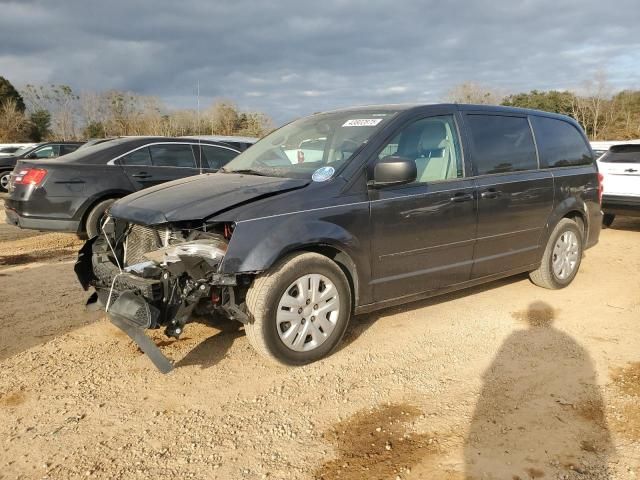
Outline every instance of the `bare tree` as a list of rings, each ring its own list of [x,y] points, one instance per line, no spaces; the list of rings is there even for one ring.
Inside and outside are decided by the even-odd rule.
[[[23,141],[29,138],[30,124],[24,113],[19,109],[15,99],[8,99],[0,104],[0,141],[5,142]]]
[[[484,104],[487,105],[499,105],[503,100],[505,96],[496,89],[476,83],[468,81],[455,86],[450,90],[448,92],[446,97],[449,102],[456,103]]]

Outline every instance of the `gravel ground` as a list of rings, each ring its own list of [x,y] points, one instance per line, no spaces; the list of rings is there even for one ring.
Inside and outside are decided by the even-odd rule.
[[[587,252],[577,279],[569,288],[559,291],[540,290],[523,275],[459,293],[355,318],[340,349],[330,357],[307,367],[287,368],[271,365],[252,351],[241,329],[232,324],[200,321],[189,325],[180,341],[154,336],[163,350],[178,366],[170,375],[160,375],[129,339],[99,314],[82,311],[87,294],[74,281],[72,253],[80,245],[74,237],[51,234],[13,240],[11,230],[0,245],[0,479],[49,478],[346,479],[634,479],[640,472],[640,248],[640,220],[620,220],[602,234],[600,244]]]

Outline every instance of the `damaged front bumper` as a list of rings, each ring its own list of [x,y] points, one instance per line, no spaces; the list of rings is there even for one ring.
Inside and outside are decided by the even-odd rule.
[[[208,232],[200,230],[147,227],[127,224],[110,218],[104,225],[102,234],[87,241],[80,251],[75,267],[77,276],[85,291],[95,287],[95,293],[88,299],[87,306],[95,308],[104,308],[112,322],[132,338],[160,371],[167,373],[174,367],[145,333],[144,329],[156,329],[164,327],[166,336],[178,338],[198,305],[210,310],[216,310],[231,319],[247,322],[243,302],[238,303],[238,276],[218,273],[219,267],[225,253],[228,240],[223,233]]]

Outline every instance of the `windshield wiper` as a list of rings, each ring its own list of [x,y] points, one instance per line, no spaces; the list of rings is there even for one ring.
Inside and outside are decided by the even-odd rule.
[[[219,171],[221,171],[224,173],[229,173],[246,174],[260,176],[268,176],[268,175],[260,171],[252,169],[225,170],[223,166]]]

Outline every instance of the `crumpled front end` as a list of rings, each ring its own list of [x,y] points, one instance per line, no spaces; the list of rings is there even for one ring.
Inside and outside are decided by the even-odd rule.
[[[142,349],[159,369],[165,373],[173,369],[171,364],[152,341],[144,333],[145,329],[164,328],[166,335],[178,338],[197,305],[218,310],[235,319],[245,322],[246,318],[236,299],[238,276],[218,273],[232,234],[233,224],[201,225],[194,229],[192,225],[178,225],[142,226],[109,217],[103,225],[102,234],[89,240],[80,251],[75,271],[85,291],[92,287],[96,290],[87,304],[104,308],[114,324],[126,332]]]

